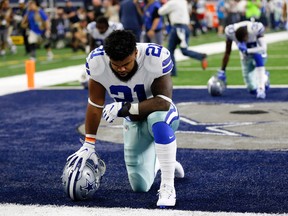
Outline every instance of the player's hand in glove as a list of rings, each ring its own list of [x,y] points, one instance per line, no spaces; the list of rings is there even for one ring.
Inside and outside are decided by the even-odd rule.
[[[245,42],[239,42],[237,45],[239,50],[244,54],[247,54],[247,47]]]
[[[226,72],[223,70],[219,69],[217,72],[217,78],[223,81],[225,84],[226,86]]]
[[[125,117],[129,115],[129,110],[131,106],[131,104],[129,103],[117,102],[113,102],[113,103],[106,105],[104,109],[103,110],[103,117],[108,123],[112,123],[117,117]]]
[[[86,163],[87,160],[89,159],[93,160],[94,164],[97,165],[98,165],[98,157],[95,150],[95,144],[84,142],[84,143],[80,149],[76,152],[68,157],[67,160],[69,164],[68,163],[68,167],[72,165],[73,163],[73,170],[77,170],[76,169],[79,163],[81,164],[80,167],[79,171],[82,172]]]

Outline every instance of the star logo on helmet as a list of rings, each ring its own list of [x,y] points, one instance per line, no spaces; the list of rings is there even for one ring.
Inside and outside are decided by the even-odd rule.
[[[87,191],[87,195],[90,191],[92,191],[96,189],[96,185],[95,182],[89,182],[86,178],[86,186],[81,188]]]
[[[180,116],[180,124],[178,129],[175,133],[188,133],[199,134],[212,135],[233,136],[251,137],[251,136],[235,132],[225,129],[223,128],[227,128],[241,126],[245,126],[259,124],[265,122],[239,122],[219,123],[201,123],[191,119],[182,116],[181,118]]]

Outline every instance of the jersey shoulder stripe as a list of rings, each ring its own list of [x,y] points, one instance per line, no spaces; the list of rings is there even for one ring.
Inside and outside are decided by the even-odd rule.
[[[167,57],[164,61],[163,59],[162,65],[163,69],[163,73],[165,74],[169,72],[171,72],[172,69],[174,65],[170,55],[169,54],[168,59]]]
[[[153,73],[157,76],[161,76],[171,72],[171,71],[173,67],[173,63],[171,58],[170,53],[166,48],[160,45],[152,43],[139,43],[138,42],[137,47],[139,54],[137,59],[138,63],[138,64],[143,65],[143,68],[153,74]]]

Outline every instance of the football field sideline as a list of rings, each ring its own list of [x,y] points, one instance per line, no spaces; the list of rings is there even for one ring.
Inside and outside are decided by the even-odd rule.
[[[247,213],[225,212],[217,212],[187,211],[167,209],[157,209],[153,210],[149,209],[143,209],[121,208],[104,208],[78,207],[58,206],[46,205],[48,206],[32,205],[6,204],[0,206],[1,216],[29,216],[33,215],[42,216],[68,216],[66,215],[73,216],[108,216],[148,216],[146,215],[155,216],[285,216],[288,214],[277,214],[255,213]]]
[[[115,215],[119,216],[123,215],[128,216],[144,216],[148,215],[155,216],[209,216],[263,216],[283,216],[288,214],[260,213],[255,213],[223,212],[191,211],[167,209],[156,209],[156,204],[154,209],[132,208],[107,208],[99,207],[77,206],[47,205],[27,205],[7,203],[0,203],[0,216],[17,216],[19,215],[24,216],[33,215],[50,216],[54,215],[63,216],[61,215],[78,216],[87,215],[92,216],[105,215],[109,216]],[[79,79],[80,75],[84,69],[83,65],[69,67],[40,72],[35,74],[35,79],[36,89],[41,89],[53,85],[74,81]],[[26,85],[27,80],[26,75],[19,75],[15,76],[0,79],[0,83],[1,87],[0,92],[0,96],[20,92],[29,90]],[[225,47],[224,42],[219,42],[215,43],[196,46],[193,46],[193,50],[198,51],[206,50],[208,55],[222,53]],[[288,32],[280,32],[276,33],[266,34],[267,43],[271,43],[288,40]],[[178,49],[176,52],[176,61],[186,60],[187,58],[182,55]],[[177,86],[174,88],[206,88],[206,86]],[[229,88],[237,88],[240,86],[231,86]],[[233,50],[237,50],[237,47],[233,45]],[[286,84],[280,87],[287,87]],[[125,199],[125,194],[123,194],[123,198]]]
[[[35,73],[35,88],[41,88],[68,82],[72,82],[80,79],[81,73],[85,70],[84,65],[79,65],[77,66],[73,66],[69,67],[50,70]],[[29,90],[27,86],[27,78],[25,74],[23,75],[18,75],[9,77],[1,78],[0,83],[1,88],[0,91],[0,96],[3,95],[19,92]],[[205,52],[209,55],[223,53],[225,49],[225,42],[218,42],[200,45],[190,47],[194,50],[200,52]],[[275,33],[270,33],[265,35],[266,40],[268,44],[283,41],[288,40],[288,32],[279,32]],[[178,48],[175,52],[176,61],[181,61],[186,60],[189,58],[182,55],[181,51]],[[233,43],[232,49],[237,51],[237,46]]]

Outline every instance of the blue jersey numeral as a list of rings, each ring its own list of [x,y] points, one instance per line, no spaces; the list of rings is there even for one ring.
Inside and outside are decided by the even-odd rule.
[[[110,91],[114,99],[118,102],[133,102],[133,92],[137,93],[136,94],[139,102],[140,102],[147,99],[145,91],[144,86],[143,84],[137,84],[133,89],[133,91],[127,86],[119,85],[115,86],[115,85],[110,86]],[[114,95],[116,96],[113,96]]]
[[[162,48],[163,47],[157,44],[148,44],[148,48],[146,50],[146,54],[148,57],[151,53],[152,56],[160,57],[161,52]]]
[[[103,47],[99,47],[95,49],[91,52],[90,59],[94,58],[96,56],[104,55],[104,48]]]
[[[129,86],[121,85],[113,85],[109,87],[112,97],[118,102],[133,102],[133,93],[136,94],[138,101],[140,102],[147,99],[147,97],[145,91],[144,84],[136,84],[132,90]],[[145,53],[147,56],[151,55],[156,57],[160,57],[162,48],[163,47],[157,44],[148,44],[148,46]],[[104,50],[103,46],[102,46],[93,50],[90,55],[90,59],[95,58],[93,57],[104,55]]]

